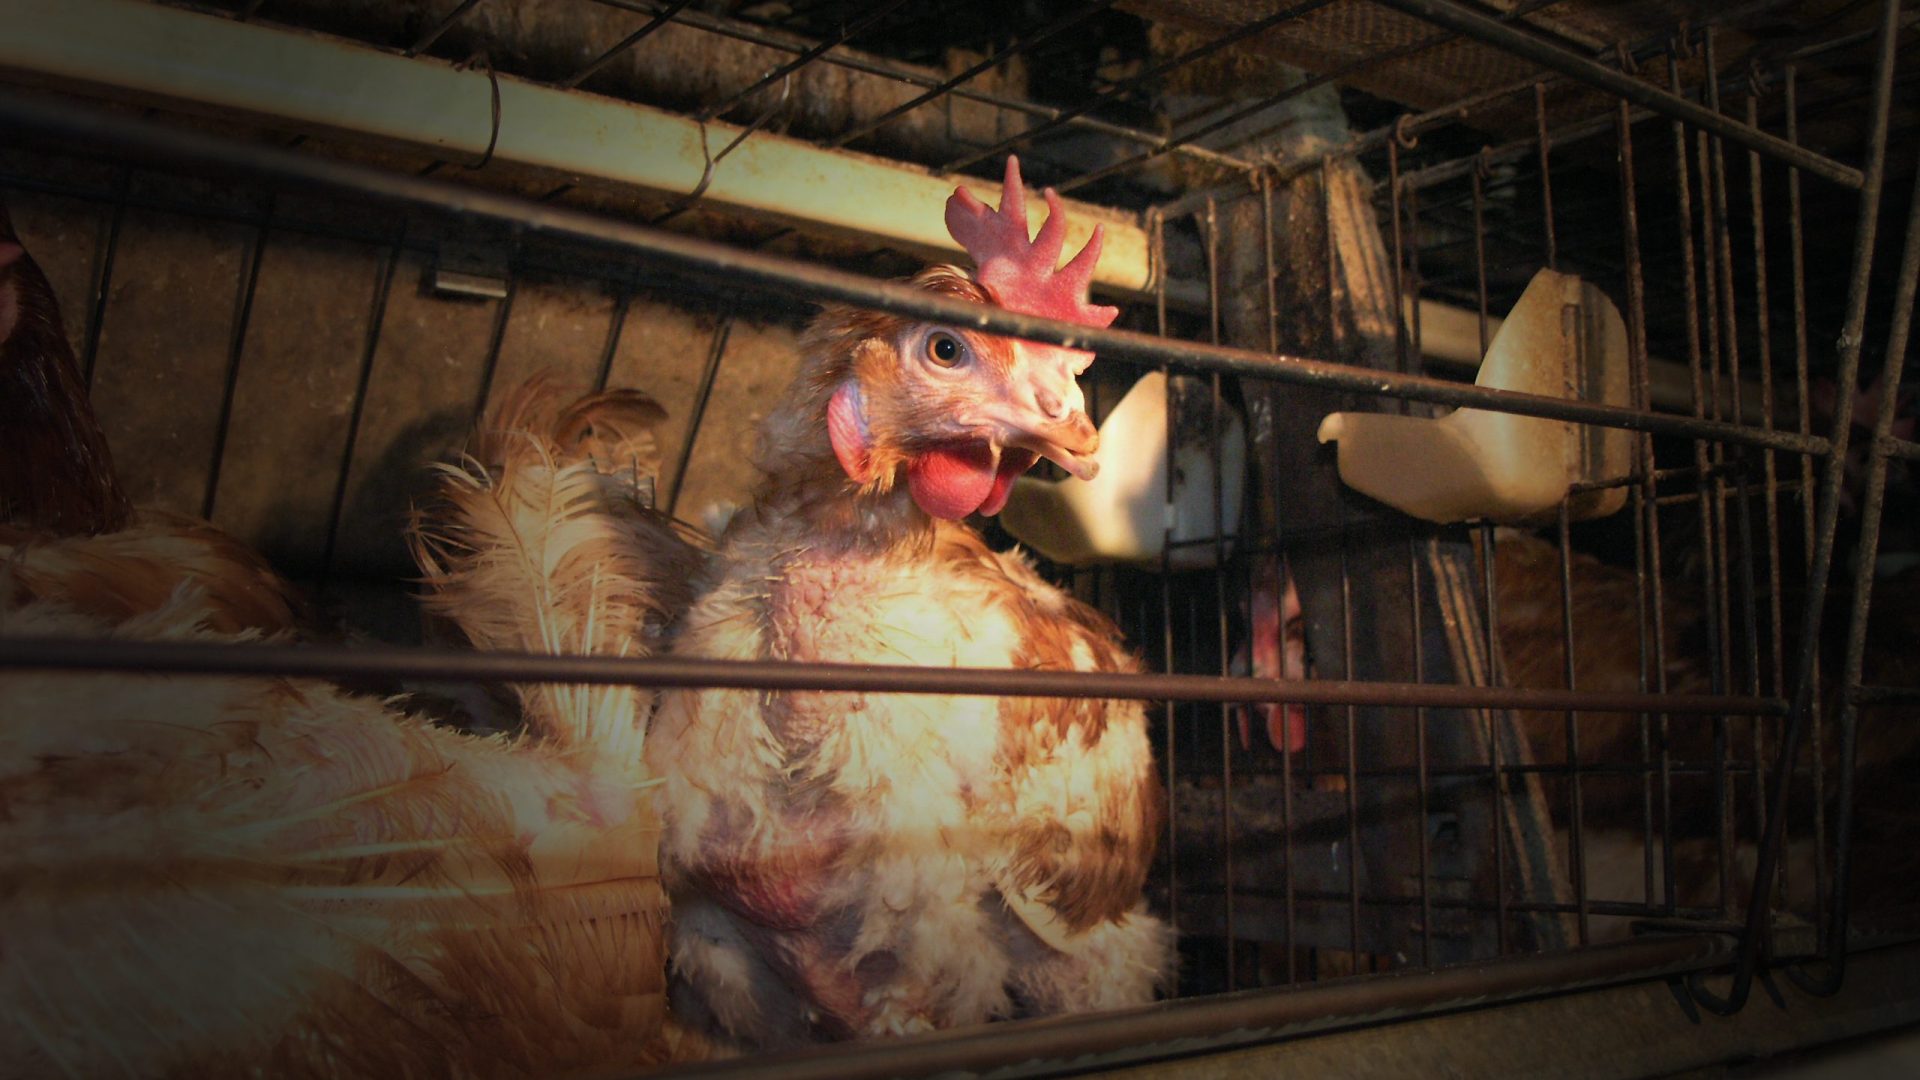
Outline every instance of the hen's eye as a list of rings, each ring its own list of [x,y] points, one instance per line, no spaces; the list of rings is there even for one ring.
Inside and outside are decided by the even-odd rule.
[[[927,356],[934,363],[942,367],[950,368],[958,366],[964,356],[965,350],[963,345],[954,335],[944,332],[935,332],[928,337],[926,345]]]

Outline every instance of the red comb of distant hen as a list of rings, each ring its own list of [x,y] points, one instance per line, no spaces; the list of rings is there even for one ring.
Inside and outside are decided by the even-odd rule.
[[[1038,235],[1029,240],[1025,190],[1015,156],[1008,157],[1000,208],[992,212],[964,187],[958,187],[946,204],[945,219],[950,235],[966,249],[977,265],[975,277],[1004,309],[1101,328],[1109,326],[1119,314],[1115,307],[1087,303],[1088,290],[1103,242],[1103,229],[1097,225],[1086,246],[1065,266],[1056,267],[1066,236],[1066,218],[1060,196],[1050,188],[1042,192],[1050,212]]]

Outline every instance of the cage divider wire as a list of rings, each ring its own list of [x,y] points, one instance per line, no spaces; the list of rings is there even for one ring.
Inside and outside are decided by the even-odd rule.
[[[1840,713],[1840,785],[1834,846],[1838,854],[1824,960],[1828,969],[1824,977],[1814,977],[1792,967],[1787,974],[1804,990],[1825,996],[1837,993],[1846,970],[1846,946],[1850,909],[1846,901],[1852,853],[1851,844],[1858,719],[1857,691],[1861,688],[1865,644],[1876,562],[1866,554],[1877,551],[1877,538],[1884,510],[1892,425],[1897,409],[1897,393],[1884,393],[1873,427],[1862,516],[1861,539],[1856,555],[1842,682],[1845,694]],[[1920,283],[1920,176],[1917,172],[1897,284],[1883,376],[1888,387],[1898,387],[1905,366],[1917,287]],[[1775,791],[1775,804],[1784,802],[1785,791]]]
[[[1638,641],[1638,690],[1667,693],[1666,625],[1658,513],[1655,451],[1652,436],[1644,433],[1634,440],[1633,468],[1637,479],[1630,492],[1633,519]],[[1619,193],[1624,256],[1631,400],[1635,408],[1650,409],[1652,396],[1648,350],[1637,186],[1630,105],[1623,99],[1616,101],[1616,141],[1619,152]],[[1654,823],[1656,819],[1651,756],[1652,731],[1648,714],[1638,714],[1642,766],[1643,868],[1644,902],[1651,908],[1655,902]],[[1669,889],[1674,883],[1672,832],[1671,761],[1669,718],[1664,712],[1658,715],[1659,776],[1662,868]],[[1482,304],[1484,309],[1484,276],[1482,272]]]
[[[1817,530],[1795,670],[1795,694],[1776,759],[1762,842],[1732,982],[1725,996],[1709,990],[1699,975],[1688,977],[1688,990],[1700,1005],[1717,1013],[1731,1013],[1745,1004],[1758,970],[1769,908],[1766,902],[1784,841],[1789,776],[1807,727],[1811,705],[1813,672],[1818,662],[1818,640],[1833,563],[1840,500],[1853,408],[1851,393],[1836,394],[1834,428],[1818,495]],[[1900,0],[1883,0],[1859,216],[1849,277],[1846,320],[1839,338],[1836,385],[1849,389],[1857,383],[1888,138]],[[1842,783],[1849,783],[1853,762],[1842,759]],[[1862,534],[1862,547],[1877,548],[1877,535]],[[1920,229],[1909,233],[1909,252],[1920,243]],[[1838,857],[1844,863],[1848,854],[1842,847]]]

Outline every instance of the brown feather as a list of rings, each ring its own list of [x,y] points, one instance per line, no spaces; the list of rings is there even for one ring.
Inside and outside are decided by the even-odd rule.
[[[36,600],[57,601],[113,625],[163,608],[183,586],[195,589],[204,600],[206,628],[223,633],[292,631],[315,626],[316,618],[302,597],[257,554],[205,522],[159,511],[139,510],[120,530],[94,535],[49,536],[40,531],[0,525],[0,594],[17,605]]]
[[[542,376],[506,395],[481,432],[467,468],[443,467],[435,495],[415,513],[408,537],[427,590],[422,601],[431,614],[448,619],[477,647],[568,654],[646,656],[657,650],[672,620],[691,602],[704,556],[690,533],[642,505],[635,486],[638,464],[652,443],[651,424],[664,414],[646,396],[618,390],[561,406],[558,386]],[[546,736],[638,760],[649,698],[633,687],[544,684],[517,688],[529,725]]]
[[[8,673],[0,676],[0,703],[15,722],[0,736],[1,902],[5,910],[7,963],[0,966],[0,1075],[96,1074],[529,1076],[643,1067],[702,1050],[664,1024],[661,930],[666,912],[650,855],[653,831],[634,777],[590,756],[446,731],[322,684],[281,680]],[[115,627],[47,601],[6,608],[6,633],[245,641],[201,629],[218,609],[186,586],[165,606]]]

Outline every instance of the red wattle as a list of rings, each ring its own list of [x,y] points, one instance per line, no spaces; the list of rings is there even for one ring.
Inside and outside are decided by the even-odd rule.
[[[977,512],[989,516],[996,515],[1004,508],[1016,479],[1030,468],[1038,460],[1038,456],[1030,451],[1012,448],[1003,451],[1001,462],[988,496]]]
[[[908,487],[913,500],[929,515],[948,520],[959,520],[980,509],[992,493],[998,477],[991,449],[984,441],[928,451],[913,459],[908,468]]]
[[[1307,718],[1305,706],[1297,704],[1274,705],[1266,704],[1261,706],[1266,722],[1267,733],[1270,743],[1278,751],[1284,746],[1288,752],[1299,753],[1305,749],[1307,738]],[[1243,744],[1246,738],[1243,728]]]

